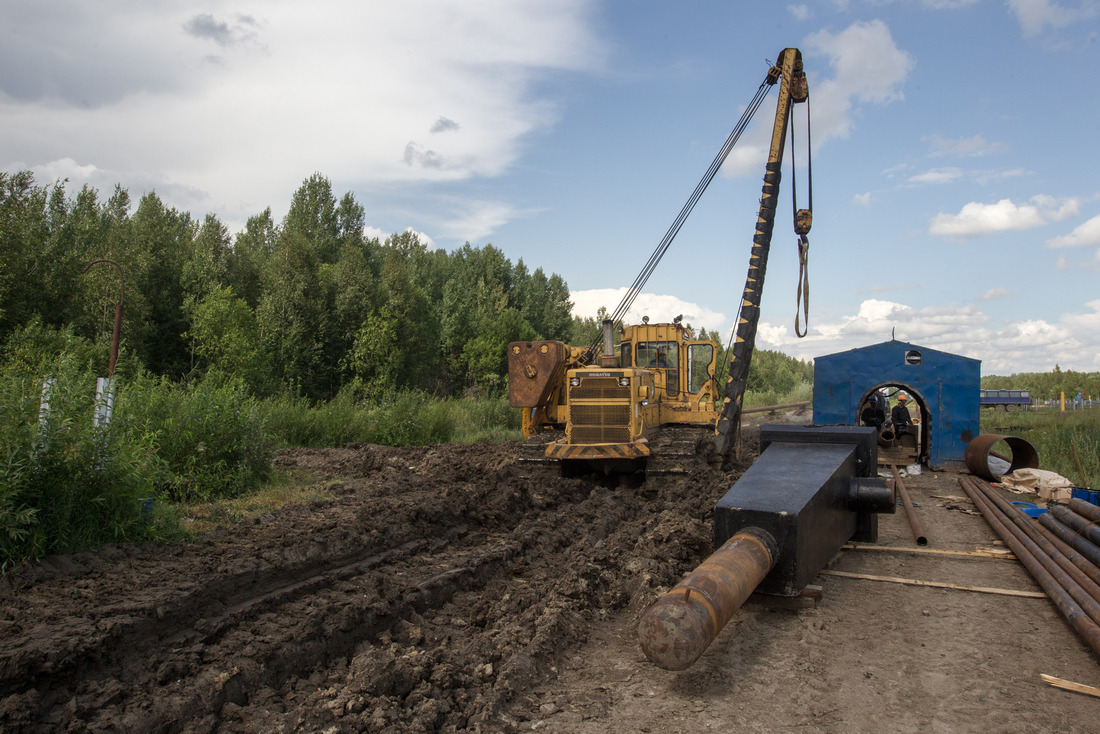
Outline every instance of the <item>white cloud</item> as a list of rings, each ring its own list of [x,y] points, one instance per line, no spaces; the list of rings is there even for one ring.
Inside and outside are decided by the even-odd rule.
[[[471,200],[455,200],[453,204],[453,213],[439,225],[442,235],[471,242],[477,242],[487,237],[499,227],[517,215],[518,211],[506,203]]]
[[[932,169],[923,173],[911,176],[908,180],[910,183],[927,184],[936,184],[949,183],[958,180],[964,175],[962,169],[950,167],[946,168]]]
[[[1100,245],[1100,215],[1090,219],[1077,227],[1070,234],[1051,238],[1044,243],[1046,247],[1056,248],[1075,247],[1086,247]]]
[[[713,311],[697,304],[683,300],[675,296],[647,293],[639,293],[625,318],[625,322],[633,324],[641,323],[642,316],[648,316],[652,323],[671,322],[677,315],[683,315],[684,324],[691,324],[694,328],[719,329],[727,319],[725,314]],[[596,289],[572,291],[570,297],[573,302],[572,315],[584,318],[594,318],[602,305],[610,313],[614,311],[627,293],[627,287],[612,289]]]
[[[853,197],[853,202],[859,205],[864,206],[869,206],[871,203],[872,196],[870,192],[859,194],[855,194]]]
[[[937,135],[926,138],[930,143],[931,150],[930,155],[936,157],[949,155],[965,157],[974,157],[1006,152],[1009,147],[1002,143],[986,141],[981,134],[968,138],[960,138],[956,139],[944,138]]]
[[[40,185],[55,181],[62,181],[67,179],[73,184],[78,186],[94,177],[98,170],[95,165],[80,165],[74,159],[68,157],[34,166],[29,168],[34,175],[36,180]]]
[[[815,150],[834,138],[847,138],[853,125],[853,108],[858,104],[884,104],[903,98],[901,87],[915,63],[911,56],[897,47],[887,25],[879,19],[867,22],[857,22],[835,34],[820,30],[807,37],[802,46],[804,52],[813,108],[813,128]],[[771,133],[771,124],[757,122],[741,139],[728,158],[723,168],[724,176],[758,175],[767,156]],[[826,58],[833,73],[832,78],[826,78],[815,68],[813,59]],[[774,116],[759,114],[764,117],[770,120]]]
[[[976,300],[981,301],[989,301],[1002,299],[1012,295],[1011,291],[1002,287],[996,287],[977,297]]]
[[[1077,214],[1080,201],[1075,198],[1056,199],[1046,195],[1037,195],[1027,204],[1017,204],[1008,199],[1003,199],[993,204],[966,203],[957,215],[942,213],[936,215],[930,223],[929,234],[959,240],[965,240],[993,233],[1029,229],[1056,222]]]
[[[0,168],[16,162],[36,169],[67,159],[77,161],[95,187],[108,190],[119,180],[131,188],[155,189],[172,206],[218,212],[226,222],[240,222],[274,202],[286,201],[304,178],[319,170],[340,190],[494,177],[513,166],[525,137],[556,122],[554,101],[539,94],[535,84],[549,72],[599,69],[605,46],[589,30],[590,3],[578,0],[542,4],[490,0],[474,3],[422,0],[399,3],[319,2],[308,6],[286,0],[210,0],[198,15],[188,4],[122,2],[91,6],[32,3],[5,15],[6,42],[0,48]]]
[[[931,307],[916,309],[900,303],[870,299],[861,304],[857,313],[828,323],[812,324],[806,339],[796,339],[787,327],[762,321],[758,332],[757,347],[776,349],[801,359],[811,360],[815,357],[886,341],[892,338],[982,360],[982,374],[1008,374],[1026,371],[1049,371],[1056,362],[1064,369],[1094,371],[1100,368],[1100,299],[1085,303],[1085,312],[1064,314],[1057,324],[1039,318],[991,325],[990,317],[972,305]]]
[[[807,4],[792,4],[787,6],[787,9],[795,20],[802,21],[808,20],[812,14]]]
[[[1050,0],[1008,0],[1008,5],[1020,24],[1024,37],[1034,37],[1048,28],[1053,30],[1066,27],[1077,22],[1095,17],[1098,10],[1093,3],[1084,3],[1080,8],[1066,8]]]
[[[980,0],[922,0],[923,5],[930,8],[935,9],[951,10],[966,7],[974,4]]]
[[[378,239],[381,243],[392,234],[373,226],[365,226],[363,230],[364,236],[368,239]]]

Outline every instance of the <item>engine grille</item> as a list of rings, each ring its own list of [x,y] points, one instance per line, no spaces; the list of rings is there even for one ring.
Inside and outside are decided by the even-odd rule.
[[[575,399],[615,399],[630,400],[630,387],[619,385],[618,378],[612,377],[581,377],[579,385],[571,388],[569,393],[571,401]]]
[[[577,405],[573,404],[570,411],[570,443],[621,443],[630,441],[630,404]]]

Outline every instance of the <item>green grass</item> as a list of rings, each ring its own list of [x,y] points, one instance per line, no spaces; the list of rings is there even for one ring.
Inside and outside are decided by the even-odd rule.
[[[218,499],[207,502],[173,505],[173,510],[177,513],[181,527],[189,536],[247,521],[285,506],[328,500],[332,497],[332,482],[314,483],[310,477],[302,477],[281,473],[275,475],[269,482],[240,497]]]
[[[275,399],[264,402],[259,409],[268,430],[278,446],[321,447],[340,447],[353,442],[371,443],[394,446],[423,445],[452,442],[467,443],[495,442],[521,439],[520,412],[510,407],[505,397],[440,400],[419,391],[389,393],[376,402],[361,402],[342,395],[327,403],[311,406],[304,400]]]
[[[1030,442],[1038,453],[1040,468],[1056,472],[1080,486],[1083,472],[1088,488],[1100,488],[1100,409],[1094,410],[1067,412],[1040,410],[1006,412],[994,410],[983,410],[981,416],[981,432],[1018,436]],[[1078,470],[1077,458],[1082,470]]]
[[[758,390],[747,390],[743,400],[743,407],[748,408],[753,408],[812,401],[813,397],[813,385],[809,382],[798,382],[791,390],[778,390],[772,389]]]

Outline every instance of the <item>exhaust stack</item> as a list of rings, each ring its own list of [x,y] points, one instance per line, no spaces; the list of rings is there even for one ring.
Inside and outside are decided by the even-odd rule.
[[[614,349],[613,321],[609,319],[605,319],[602,324],[603,346],[600,361],[600,366],[606,368],[618,367],[618,360],[615,354]]]

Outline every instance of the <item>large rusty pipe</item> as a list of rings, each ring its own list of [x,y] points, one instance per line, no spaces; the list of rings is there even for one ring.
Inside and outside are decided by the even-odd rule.
[[[890,465],[895,479],[895,486],[901,499],[915,540],[918,546],[923,546],[928,544],[928,542],[920,522],[916,515],[915,511],[904,483],[903,483],[896,465]]]
[[[1041,533],[1036,528],[1029,518],[1004,499],[998,496],[992,489],[978,482],[971,480],[972,485],[981,491],[986,499],[996,505],[1006,519],[1010,519],[1015,526],[1008,525],[1009,530],[1013,531],[1020,540],[1029,539],[1036,544],[1043,554],[1063,570],[1089,598],[1084,600],[1074,596],[1085,611],[1100,624],[1100,586],[1086,574]],[[1066,590],[1073,594],[1075,590],[1067,585]],[[1071,554],[1080,557],[1077,553],[1071,550]]]
[[[1048,572],[1031,551],[1012,534],[1000,519],[992,504],[986,504],[980,491],[971,485],[972,479],[965,477],[959,477],[959,484],[978,508],[989,524],[1025,566],[1055,604],[1066,619],[1093,651],[1100,655],[1100,628],[1069,595],[1052,573]]]
[[[1048,513],[1087,540],[1100,547],[1100,526],[1065,506],[1051,503],[1048,507]]]
[[[638,629],[640,645],[648,660],[659,667],[672,671],[684,670],[696,661],[775,564],[778,551],[776,541],[768,532],[755,528],[747,528],[736,534],[648,609],[642,616]]]
[[[1100,568],[1100,548],[1095,545],[1058,520],[1049,512],[1049,511],[1039,516],[1039,523],[1056,535],[1068,545],[1079,552]]]
[[[993,446],[1002,441],[1011,449],[1010,467],[1004,474],[1010,474],[1018,468],[1039,468],[1038,454],[1032,445],[1023,438],[999,434],[982,434],[971,440],[967,445],[964,456],[966,464],[971,473],[992,482],[999,481],[1001,474],[994,472],[989,462],[990,455],[1000,456],[992,451]]]

